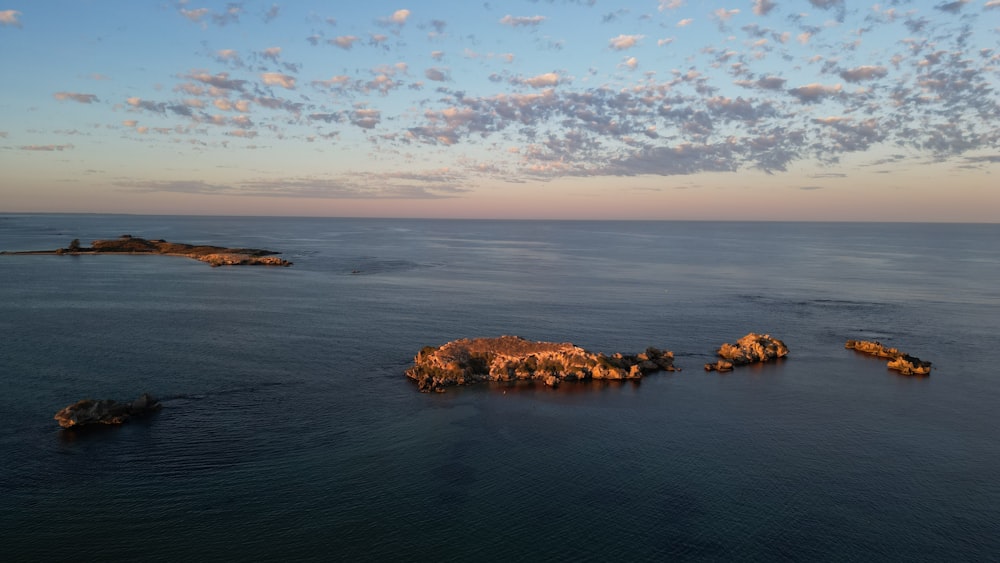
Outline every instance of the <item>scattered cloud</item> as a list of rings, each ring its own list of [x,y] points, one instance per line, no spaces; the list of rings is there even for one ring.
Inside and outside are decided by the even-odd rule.
[[[450,80],[450,78],[446,69],[436,67],[432,67],[425,70],[425,77],[431,81],[444,82]]]
[[[394,12],[388,19],[388,21],[394,24],[398,25],[402,25],[406,23],[411,14],[410,10],[406,9],[401,9]]]
[[[865,65],[841,71],[839,74],[845,81],[853,83],[885,77],[888,73],[886,67],[880,66],[871,66]]]
[[[625,50],[636,46],[640,40],[644,38],[644,35],[626,35],[622,34],[609,40],[609,48],[616,50]]]
[[[555,72],[551,72],[524,79],[517,79],[513,81],[514,83],[527,85],[534,88],[546,88],[558,85],[564,81],[564,78],[559,74]]]
[[[359,37],[353,35],[337,36],[327,42],[331,44],[346,50],[350,50],[357,41],[359,41]]]
[[[8,26],[20,28],[22,27],[19,17],[23,14],[19,11],[15,10],[4,10],[0,12],[0,26]]]
[[[754,0],[753,10],[754,14],[761,16],[765,16],[768,14],[776,7],[776,3],[771,0]]]
[[[842,91],[842,84],[830,85],[824,85],[817,83],[813,83],[799,87],[787,91],[792,95],[807,103],[816,102],[823,98],[838,94]]]
[[[265,85],[276,85],[288,89],[294,89],[295,87],[296,79],[292,76],[280,73],[272,72],[262,73],[261,78]]]
[[[691,18],[686,18],[677,22],[676,26],[679,27],[684,27],[688,26],[694,22],[695,21]]]
[[[69,92],[57,92],[53,95],[56,100],[63,101],[73,101],[86,104],[90,104],[99,101],[96,95],[92,94]]]
[[[532,16],[513,16],[508,14],[499,20],[501,24],[513,27],[536,27],[547,19],[545,16],[538,15]]]
[[[970,0],[958,0],[956,1],[943,3],[936,6],[935,5],[935,9],[945,12],[954,14],[960,12],[964,5],[970,2]]]

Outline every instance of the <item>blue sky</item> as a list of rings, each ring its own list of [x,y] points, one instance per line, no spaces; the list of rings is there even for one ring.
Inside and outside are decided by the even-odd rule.
[[[351,216],[922,221],[999,221],[1000,209],[996,175],[1000,166],[1000,0],[847,2],[842,0],[635,1],[557,0],[490,2],[230,2],[0,1],[0,46],[6,75],[0,90],[0,211],[41,211]]]

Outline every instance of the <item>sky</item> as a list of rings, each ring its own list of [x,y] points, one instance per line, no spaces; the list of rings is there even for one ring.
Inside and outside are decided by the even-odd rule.
[[[445,218],[1000,222],[1000,0],[858,2],[843,0],[690,0],[382,1],[350,2],[270,1],[0,0],[0,212],[52,212]]]

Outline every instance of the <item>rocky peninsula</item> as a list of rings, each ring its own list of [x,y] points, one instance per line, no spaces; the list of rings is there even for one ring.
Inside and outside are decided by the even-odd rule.
[[[86,425],[99,424],[122,424],[132,417],[150,413],[161,408],[159,401],[145,393],[133,401],[124,403],[107,399],[101,400],[85,399],[61,409],[53,416],[62,428],[72,428]]]
[[[717,354],[722,359],[713,364],[704,365],[706,371],[717,371],[722,372],[731,371],[738,366],[764,362],[788,356],[788,348],[782,341],[774,338],[767,334],[761,335],[754,333],[750,333],[736,341],[735,345],[726,342],[718,349]]]
[[[530,341],[517,336],[502,336],[494,338],[463,339],[450,342],[436,348],[431,346],[425,347],[416,355],[413,366],[406,371],[406,376],[416,381],[420,392],[443,392],[447,386],[465,385],[488,381],[499,382],[510,382],[522,380],[536,380],[553,387],[564,381],[587,380],[635,380],[655,371],[675,371],[673,353],[650,347],[645,352],[634,355],[593,353],[570,343],[561,343]]]
[[[226,265],[292,266],[292,262],[273,256],[280,252],[261,249],[245,248],[230,248],[207,245],[196,245],[169,242],[162,239],[150,240],[125,234],[117,239],[93,240],[90,247],[81,247],[78,240],[73,240],[68,247],[52,250],[8,252],[0,252],[3,255],[80,255],[103,254],[154,254],[189,257],[207,263],[214,267]]]
[[[887,347],[878,342],[867,341],[847,340],[845,347],[865,354],[888,359],[887,367],[904,375],[930,375],[932,363],[928,361],[923,361],[918,358],[905,353],[895,348]]]

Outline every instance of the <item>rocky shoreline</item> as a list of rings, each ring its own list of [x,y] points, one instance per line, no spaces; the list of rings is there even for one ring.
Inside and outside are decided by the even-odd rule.
[[[867,341],[847,340],[845,348],[884,359],[888,359],[887,367],[904,375],[930,375],[932,363],[910,355],[895,348],[885,346],[878,342]]]
[[[93,240],[90,247],[81,247],[78,240],[72,241],[68,247],[52,250],[0,252],[0,255],[69,255],[73,256],[99,254],[154,254],[187,257],[207,263],[214,267],[226,265],[240,265],[291,266],[293,262],[274,256],[280,252],[270,250],[247,248],[230,248],[208,245],[196,245],[169,242],[162,239],[150,240],[125,234],[117,239],[109,239]]]

